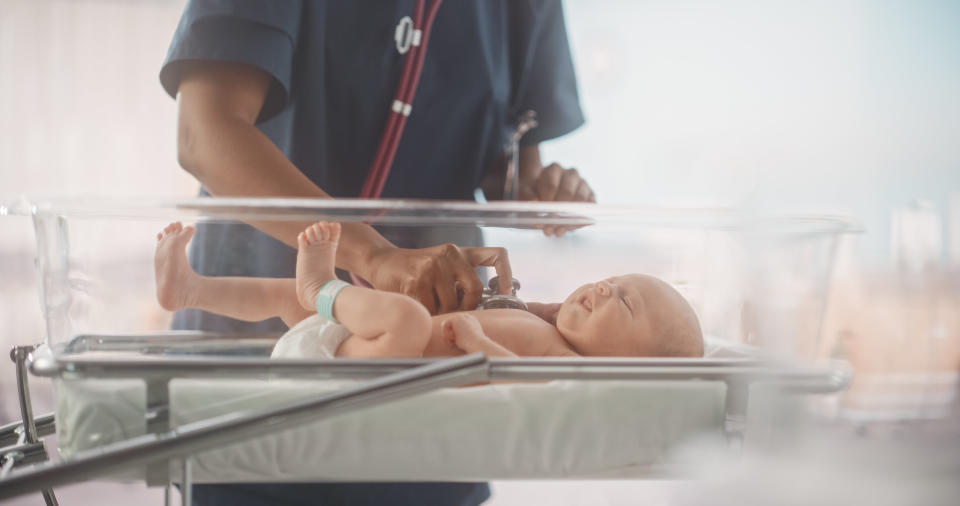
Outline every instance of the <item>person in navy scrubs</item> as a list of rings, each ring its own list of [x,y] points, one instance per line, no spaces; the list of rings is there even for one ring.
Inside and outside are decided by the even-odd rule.
[[[375,2],[307,0],[192,0],[185,8],[159,76],[165,91],[178,101],[178,163],[201,183],[204,195],[333,198],[358,196],[386,122],[403,62],[393,38],[399,19],[412,14],[414,0]],[[594,201],[593,192],[576,170],[541,163],[538,143],[566,134],[584,123],[560,0],[446,0],[437,13],[412,111],[381,197],[471,201],[489,168],[496,165],[522,111],[535,110],[539,125],[522,138],[520,156],[520,199],[548,201]],[[359,275],[379,289],[403,292],[422,302],[433,313],[472,308],[480,298],[481,282],[461,248],[483,244],[478,228],[375,228],[362,224],[345,222],[336,265]],[[302,505],[312,504],[391,505],[475,505],[490,497],[487,485],[473,483],[306,483],[284,484],[195,485],[194,502],[201,505]],[[296,235],[306,224],[276,222],[255,228],[241,223],[200,225],[191,246],[191,264],[204,275],[293,277]],[[181,311],[175,317],[174,328],[247,332],[286,330],[278,319],[249,323],[195,311]]]

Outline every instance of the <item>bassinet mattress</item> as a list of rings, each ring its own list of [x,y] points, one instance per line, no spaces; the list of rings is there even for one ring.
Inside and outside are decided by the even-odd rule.
[[[722,437],[725,386],[722,382],[616,381],[556,381],[536,384],[503,384],[464,388],[445,389],[317,421],[292,429],[199,454],[193,460],[194,480],[200,483],[326,481],[441,481],[573,478],[629,478],[674,475],[671,451],[693,437]],[[57,425],[61,455],[66,459],[76,452],[144,434],[145,388],[140,380],[59,380],[57,386]],[[313,395],[334,387],[331,381],[256,380],[174,380],[170,387],[171,419],[174,425],[201,420],[212,416],[261,408]],[[143,478],[128,472],[122,479]]]

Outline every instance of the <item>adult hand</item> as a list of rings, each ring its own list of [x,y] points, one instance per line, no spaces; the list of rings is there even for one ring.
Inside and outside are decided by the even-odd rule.
[[[566,169],[557,163],[553,163],[539,171],[533,170],[521,171],[519,200],[546,201],[586,202],[596,203],[595,194],[586,181],[581,177],[576,169],[572,168]],[[578,227],[566,226],[544,226],[544,235],[559,237]]]
[[[403,293],[421,302],[431,314],[439,314],[459,310],[473,310],[480,304],[483,286],[475,270],[478,266],[493,266],[499,277],[499,292],[506,294],[512,293],[512,273],[506,249],[497,247],[458,247],[452,244],[445,244],[423,249],[383,248],[373,253],[370,258],[366,279],[377,289]]]

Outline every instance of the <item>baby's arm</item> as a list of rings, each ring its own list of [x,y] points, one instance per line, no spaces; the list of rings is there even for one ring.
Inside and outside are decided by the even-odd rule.
[[[354,286],[345,286],[334,299],[332,315],[353,334],[337,349],[337,356],[370,358],[381,357],[418,357],[422,355],[430,334],[431,320],[426,308],[415,300],[404,295]],[[296,292],[303,309],[315,307],[317,295],[326,283],[335,279],[334,260],[340,233],[340,224],[320,222],[310,226],[298,237]]]
[[[492,309],[459,313],[457,315],[467,315],[478,322],[485,337],[500,347],[517,356],[577,356],[553,325],[528,312],[516,309]],[[455,315],[438,315],[433,317],[432,337],[425,351],[425,356],[445,356],[454,355],[464,351],[484,351],[478,349],[466,350],[454,344],[446,335],[445,322]],[[491,356],[503,356],[501,353]]]
[[[483,353],[490,357],[517,357],[517,354],[509,350],[491,339],[483,333],[483,329],[476,318],[467,313],[457,313],[447,317],[442,323],[441,327],[444,338],[452,345],[468,353]]]

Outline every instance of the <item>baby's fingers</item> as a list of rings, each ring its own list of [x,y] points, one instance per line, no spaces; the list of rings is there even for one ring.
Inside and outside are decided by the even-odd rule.
[[[454,332],[452,319],[448,318],[441,323],[441,332],[444,339],[451,345],[455,346],[456,342],[456,336]]]

